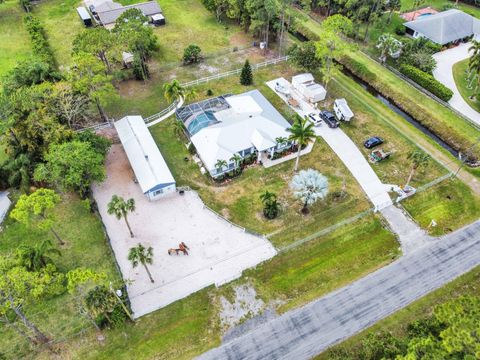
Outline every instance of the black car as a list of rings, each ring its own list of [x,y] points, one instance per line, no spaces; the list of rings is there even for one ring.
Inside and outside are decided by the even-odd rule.
[[[320,112],[320,115],[321,117],[330,128],[337,128],[339,125],[339,123],[336,118],[334,114],[328,111],[324,110]]]
[[[383,143],[385,141],[381,138],[379,137],[371,137],[364,142],[364,146],[368,149],[370,149],[379,145]]]

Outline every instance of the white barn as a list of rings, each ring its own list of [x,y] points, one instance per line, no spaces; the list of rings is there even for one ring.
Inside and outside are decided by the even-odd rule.
[[[123,146],[142,192],[151,200],[155,200],[165,195],[176,191],[176,183],[168,167],[144,121],[141,116],[126,116],[114,124],[121,142]]]
[[[324,87],[316,83],[314,78],[312,74],[308,73],[292,76],[292,83],[293,87],[311,103],[315,103],[321,101],[325,99],[327,93]]]

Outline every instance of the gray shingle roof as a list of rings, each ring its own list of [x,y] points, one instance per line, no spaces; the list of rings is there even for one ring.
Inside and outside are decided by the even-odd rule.
[[[425,16],[421,17],[416,20],[404,23],[405,26],[420,33],[434,42],[442,45],[476,34],[480,27],[480,20],[477,19],[468,14],[456,9],[452,9],[433,15]]]
[[[161,13],[162,11],[159,5],[156,1],[147,1],[149,2],[140,3],[122,7],[117,9],[107,10],[109,11],[98,12],[98,16],[102,24],[106,25],[114,23],[123,13],[129,9],[134,8],[141,10],[145,16],[149,16]]]

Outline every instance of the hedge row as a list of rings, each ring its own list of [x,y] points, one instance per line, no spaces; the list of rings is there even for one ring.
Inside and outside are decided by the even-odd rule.
[[[302,24],[300,23],[296,23],[290,31],[295,32],[300,34],[307,39],[311,41],[318,41],[321,39],[320,38],[316,33],[312,31]]]
[[[397,106],[410,115],[425,127],[437,135],[453,148],[464,153],[470,150],[472,155],[472,160],[480,159],[480,147],[476,147],[469,137],[456,125],[460,123],[466,122],[459,118],[448,110],[438,103],[438,111],[434,108],[423,103],[422,98],[427,96],[415,89],[408,93],[382,77],[380,73],[375,73],[368,67],[367,71],[363,70],[365,66],[349,56],[344,56],[341,60],[342,64],[355,75],[362,79],[374,88],[381,94],[395,103]],[[412,101],[417,91],[418,97],[417,101]],[[427,104],[434,99],[426,99]],[[472,131],[477,131],[471,126]],[[403,81],[399,79],[399,82]]]
[[[30,36],[32,44],[33,53],[37,56],[43,61],[47,63],[53,67],[56,67],[56,64],[54,56],[47,39],[46,33],[42,25],[38,19],[33,16],[29,14],[24,17],[24,21],[25,27]]]
[[[373,72],[365,65],[347,56],[344,56],[338,61],[346,68],[355,75],[364,81],[368,83],[373,83],[376,79],[377,75]]]
[[[453,91],[448,88],[438,81],[431,75],[413,66],[405,64],[402,64],[399,68],[400,72],[439,98],[446,102],[450,100],[453,95]]]

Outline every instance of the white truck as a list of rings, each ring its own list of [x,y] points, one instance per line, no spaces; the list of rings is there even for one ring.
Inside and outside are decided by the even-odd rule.
[[[353,118],[354,114],[353,113],[349,107],[347,102],[346,100],[342,98],[343,99],[335,99],[333,108],[336,116],[338,120],[345,121],[349,121]]]

